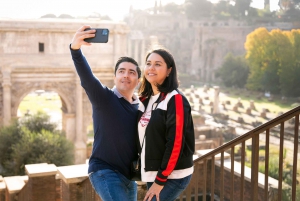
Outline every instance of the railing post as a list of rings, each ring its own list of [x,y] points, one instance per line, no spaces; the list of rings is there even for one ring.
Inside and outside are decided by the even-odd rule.
[[[210,161],[211,167],[211,201],[214,201],[215,187],[215,157],[214,155],[211,159],[211,163]],[[207,197],[203,197],[203,200],[207,199],[205,198]]]
[[[241,172],[240,193],[240,201],[244,201],[244,194],[245,178],[245,141],[242,142],[241,153],[241,168],[240,172]]]
[[[299,135],[299,116],[298,114],[295,118],[294,136],[294,152],[293,157],[294,155],[293,162],[293,173],[292,190],[292,201],[295,201],[296,199],[296,192],[297,178],[296,180],[297,173],[297,169],[298,153]]]
[[[233,147],[235,146],[231,147],[231,181],[230,200],[234,200],[234,186],[235,188],[234,183],[235,182],[234,179],[235,176],[234,171],[235,173],[234,166],[234,161],[235,153],[234,151],[235,147]]]
[[[222,151],[221,154],[221,159],[220,163],[221,161],[220,172],[220,178],[219,176],[220,182],[220,200],[223,201],[224,199],[224,179],[225,181],[224,174],[224,151]]]
[[[265,183],[264,192],[265,190],[264,195],[264,199],[267,200],[269,192],[269,147],[270,133],[270,129],[267,129],[266,132],[265,150],[265,181],[264,185]]]
[[[55,200],[56,196],[56,179],[55,177],[57,173],[57,167],[53,164],[49,164],[43,163],[45,164],[35,164],[25,165],[25,170],[29,178],[28,181],[27,185],[28,195],[28,199],[31,201],[51,201]]]
[[[259,135],[254,135],[252,139],[252,152],[251,169],[251,188],[252,194],[251,192],[252,199],[250,200],[258,200],[258,170],[259,152]]]
[[[283,159],[284,143],[284,123],[283,121],[280,125],[280,139],[279,156],[279,170],[278,187],[278,200],[281,200],[282,196],[282,189],[283,173]]]

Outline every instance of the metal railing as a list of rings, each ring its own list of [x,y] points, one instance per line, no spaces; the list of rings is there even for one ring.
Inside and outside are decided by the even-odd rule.
[[[200,200],[224,200],[228,201],[239,200],[239,201],[276,200],[280,201],[287,200],[296,201],[297,179],[298,152],[299,134],[299,122],[300,106],[299,106],[242,135],[202,156],[194,160],[194,171],[191,182],[185,191],[180,195],[179,200],[193,201]],[[278,149],[276,167],[270,166],[271,162],[274,158],[269,151],[275,148]],[[290,158],[291,163],[289,166],[290,170],[289,179],[285,178],[287,168],[286,155]],[[276,180],[270,175],[274,168],[278,171]],[[264,171],[260,174],[261,166]],[[252,154],[250,158],[246,155]],[[240,151],[236,153],[239,147]],[[300,189],[298,185],[299,193],[300,195]],[[247,144],[251,141],[251,145]]]

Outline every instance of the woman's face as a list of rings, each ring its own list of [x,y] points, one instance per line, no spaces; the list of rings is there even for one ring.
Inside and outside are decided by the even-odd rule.
[[[144,69],[144,73],[145,77],[149,83],[153,86],[157,86],[155,85],[157,84],[161,85],[169,74],[171,72],[172,68],[167,69],[167,65],[164,60],[159,54],[155,53],[151,53],[147,59],[146,64]]]

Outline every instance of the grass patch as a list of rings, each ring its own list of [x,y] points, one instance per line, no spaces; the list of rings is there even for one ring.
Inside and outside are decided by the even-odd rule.
[[[266,108],[270,110],[270,112],[276,113],[281,112],[285,112],[295,107],[291,106],[297,101],[295,98],[288,98],[284,100],[282,100],[280,96],[274,96],[273,95],[272,100],[269,100],[267,96],[266,98],[262,92],[249,91],[245,89],[232,88],[220,87],[220,92],[221,92],[227,95],[226,99],[233,102],[237,102],[240,97],[242,103],[243,103],[245,107],[250,106],[250,101],[253,100],[257,110],[261,110],[264,108]]]
[[[47,113],[62,113],[61,109],[62,105],[61,100],[58,94],[54,93],[44,93],[40,95],[38,95],[34,93],[31,93],[24,97],[24,98],[21,102],[18,108],[19,116],[23,116],[28,112],[32,114],[36,114],[38,110],[39,111],[43,111]]]

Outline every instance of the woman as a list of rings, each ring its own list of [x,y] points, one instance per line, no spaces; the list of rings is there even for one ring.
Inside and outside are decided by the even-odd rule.
[[[157,49],[149,53],[146,57],[146,64],[144,70],[144,76],[139,91],[140,99],[138,128],[141,156],[141,173],[142,181],[147,183],[148,191],[143,201],[157,200],[164,201],[174,201],[186,187],[190,181],[193,170],[193,156],[195,143],[193,123],[191,113],[191,108],[187,100],[178,90],[177,72],[175,62],[172,55],[166,49]]]

